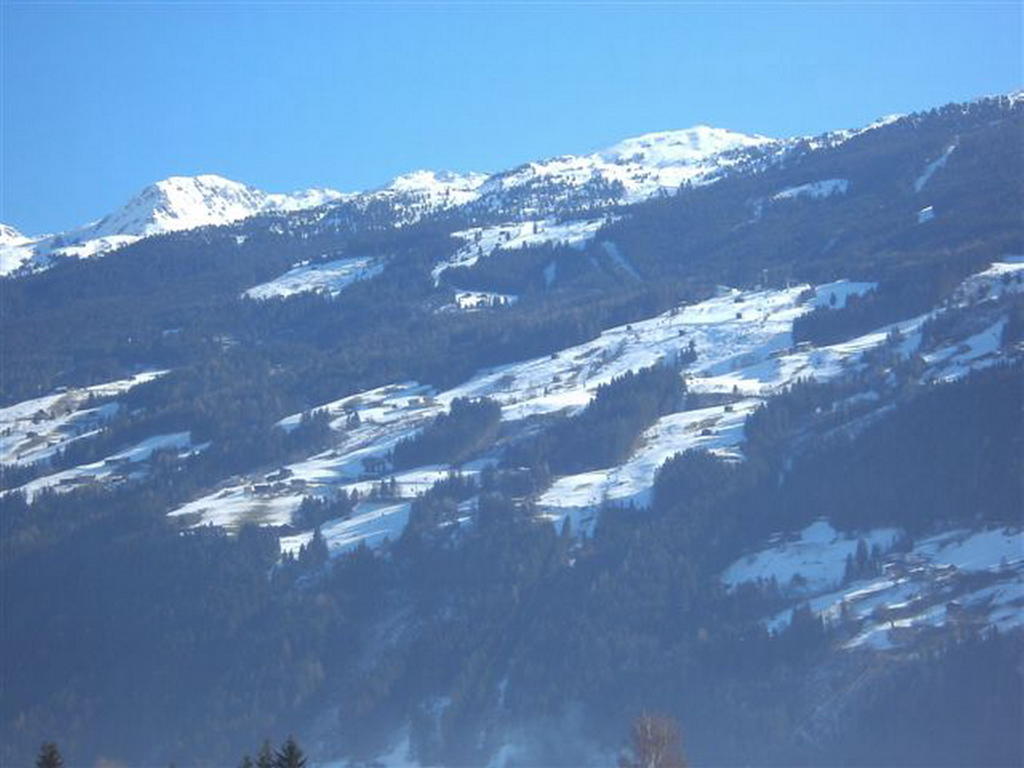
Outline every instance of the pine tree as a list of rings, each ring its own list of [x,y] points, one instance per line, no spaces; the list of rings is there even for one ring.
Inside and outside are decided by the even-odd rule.
[[[239,765],[239,768],[255,768],[255,765],[251,757],[247,753],[242,759]]]
[[[268,740],[265,740],[262,745],[257,755],[256,762],[256,768],[275,768],[275,760],[273,751]]]
[[[36,760],[36,768],[63,768],[65,764],[56,744],[52,742],[46,742],[41,747],[39,755]]]
[[[275,756],[273,766],[275,768],[304,768],[307,764],[307,759],[295,740],[293,736],[289,736]]]

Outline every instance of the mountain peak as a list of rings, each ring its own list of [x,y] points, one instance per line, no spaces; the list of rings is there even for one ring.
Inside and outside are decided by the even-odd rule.
[[[420,169],[396,177],[384,188],[391,190],[408,193],[433,192],[449,190],[472,191],[476,189],[488,178],[487,174],[473,172],[465,173],[460,173],[452,171],[438,171],[427,169]]]
[[[776,140],[761,135],[740,133],[704,124],[699,124],[686,129],[649,133],[629,138],[596,153],[606,162],[619,162],[636,161],[646,165],[657,167],[684,165],[701,162],[712,156],[737,149],[749,148],[771,143]]]
[[[29,238],[25,237],[21,232],[14,227],[0,222],[0,245],[15,245],[26,242]]]
[[[89,257],[108,252],[148,236],[209,226],[225,225],[262,213],[277,211],[294,211],[315,207],[346,198],[344,194],[332,189],[309,189],[289,194],[271,194],[217,174],[201,174],[193,176],[174,175],[152,183],[142,189],[124,205],[101,219],[61,234],[30,239],[22,237],[14,228],[5,226],[0,233],[0,245],[4,246],[0,259],[0,276],[24,268],[45,268],[55,256]]]
[[[118,235],[144,236],[216,224],[228,223],[254,214],[262,209],[267,201],[267,193],[215,174],[204,174],[195,176],[172,176],[145,187],[123,207],[76,233],[76,239],[88,239]]]

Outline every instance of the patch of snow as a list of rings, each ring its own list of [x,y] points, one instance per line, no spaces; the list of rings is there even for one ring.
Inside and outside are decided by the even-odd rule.
[[[803,197],[808,197],[814,199],[821,199],[830,197],[837,194],[844,194],[848,191],[849,183],[846,179],[833,178],[808,183],[788,188],[776,193],[772,196],[772,200],[788,200]]]
[[[482,258],[489,258],[499,250],[508,251],[548,243],[558,243],[581,249],[606,222],[605,218],[560,222],[551,219],[523,221],[453,232],[451,236],[464,242],[452,257],[436,265],[432,271],[435,283],[439,281],[441,274],[448,269],[455,267],[469,267],[475,264]]]
[[[29,241],[29,238],[24,235],[14,227],[0,222],[0,245],[15,245]]]
[[[914,191],[919,194],[936,171],[945,166],[948,159],[957,146],[955,142],[944,149],[941,155],[936,159],[927,165],[920,176],[914,182]]]
[[[623,255],[617,245],[610,241],[602,241],[601,246],[605,252],[620,269],[631,278],[638,281],[642,279],[640,275],[627,257]]]
[[[918,542],[909,553],[885,556],[884,575],[870,580],[853,582],[833,591],[794,595],[828,624],[855,622],[856,634],[843,645],[848,649],[892,650],[900,648],[913,641],[916,633],[966,621],[976,626],[980,624],[1010,629],[1024,625],[1024,535],[1019,529],[959,529],[945,532]],[[787,608],[764,622],[770,631],[777,632],[789,625],[792,608]],[[980,574],[985,574],[983,586],[976,585]]]
[[[1006,325],[1007,320],[1000,320],[984,330],[952,346],[924,355],[924,359],[933,369],[929,374],[930,379],[936,381],[951,381],[962,378],[972,372],[996,363],[1001,360],[1000,350],[1003,331]]]
[[[85,407],[92,398],[107,398],[116,396],[167,373],[167,371],[148,371],[128,378],[83,388],[74,388],[0,408],[0,464],[25,465],[48,459],[75,440],[86,438],[96,433],[102,425],[116,414],[119,408],[119,403],[107,403],[97,407]]]
[[[997,569],[1006,565],[1014,565],[1024,562],[1024,532],[1013,529],[991,529],[979,531],[956,530],[923,540],[915,546],[914,551],[934,563],[953,566],[963,571]]]
[[[553,261],[544,267],[543,274],[545,284],[545,288],[550,288],[554,283],[557,277],[557,263]]]
[[[379,546],[386,541],[394,542],[400,537],[406,526],[411,506],[410,502],[390,503],[372,503],[360,502],[351,517],[342,520],[330,521],[321,526],[321,533],[331,555],[340,555],[351,551],[362,544],[372,548]],[[309,543],[313,536],[313,532],[305,532],[296,535],[281,537],[280,542],[281,552],[297,555],[300,547]]]
[[[510,294],[482,291],[463,291],[455,291],[455,302],[440,309],[445,310],[455,310],[472,311],[482,309],[509,306],[517,302],[518,296]]]
[[[273,298],[285,298],[307,292],[323,293],[333,297],[338,295],[342,290],[357,281],[369,279],[379,274],[384,266],[379,260],[365,257],[354,257],[310,264],[299,264],[275,279],[250,288],[243,293],[244,297],[257,300],[265,300]]]
[[[761,402],[752,398],[726,406],[718,406],[670,414],[661,418],[641,435],[638,448],[626,462],[617,466],[558,478],[537,500],[538,507],[552,519],[557,520],[571,508],[592,508],[606,500],[617,503],[631,502],[640,506],[647,506],[657,472],[668,459],[689,449],[701,449],[732,458],[738,458],[738,447],[743,440],[745,419]]]
[[[815,286],[815,307],[844,309],[850,296],[861,297],[870,292],[877,289],[877,282],[857,282],[845,280],[839,280],[834,282]]]
[[[961,306],[965,306],[979,297],[990,298],[998,298],[1009,293],[1019,293],[1024,291],[1024,257],[1006,256],[1000,261],[993,262],[988,268],[965,279],[953,294],[955,301]]]
[[[872,530],[856,536],[838,533],[826,520],[819,520],[803,530],[795,541],[782,543],[741,558],[728,567],[721,578],[730,589],[744,582],[775,581],[782,590],[795,594],[818,594],[839,584],[845,572],[846,558],[855,555],[859,540],[864,540],[870,550],[874,545],[884,550],[890,549],[900,535],[898,530],[889,528]]]
[[[14,490],[25,494],[27,501],[31,502],[37,494],[45,490],[64,491],[83,485],[120,478],[130,478],[143,474],[145,470],[137,466],[148,460],[156,451],[175,451],[180,458],[205,449],[206,445],[192,445],[190,432],[151,436],[124,450],[111,455],[99,461],[74,467],[63,471],[37,478]]]

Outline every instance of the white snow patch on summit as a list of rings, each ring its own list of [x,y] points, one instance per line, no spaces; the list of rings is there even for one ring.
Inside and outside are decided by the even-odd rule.
[[[304,190],[291,194],[269,194],[253,187],[212,173],[194,176],[173,176],[147,186],[120,208],[96,221],[73,230],[14,243],[0,243],[0,276],[24,268],[42,269],[52,264],[54,257],[86,258],[105,254],[149,236],[204,227],[229,224],[261,213],[299,210],[346,198],[342,193],[327,189]]]

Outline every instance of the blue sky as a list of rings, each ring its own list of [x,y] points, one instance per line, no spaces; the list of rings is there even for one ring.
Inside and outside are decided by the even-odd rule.
[[[497,170],[532,158],[596,149],[630,135],[707,123],[737,130],[783,136],[861,125],[883,114],[908,111],[1021,87],[1022,26],[1020,5],[1014,2],[768,3],[569,2],[392,3],[296,2],[24,2],[2,0],[2,181],[0,219],[30,234],[65,229],[101,216],[150,182],[170,175],[215,172],[276,192],[317,185],[352,190],[372,187],[411,169]]]

